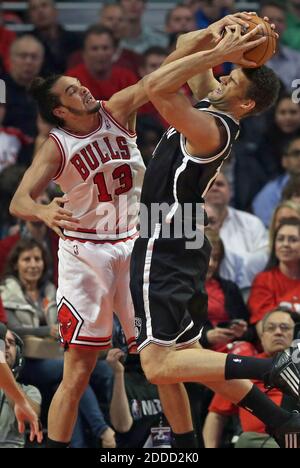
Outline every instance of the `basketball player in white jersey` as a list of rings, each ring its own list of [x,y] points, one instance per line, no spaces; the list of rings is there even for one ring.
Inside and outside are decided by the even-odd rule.
[[[77,79],[65,76],[56,76],[45,79],[37,78],[30,89],[38,102],[41,116],[55,127],[27,171],[12,201],[10,209],[12,214],[23,219],[43,221],[61,237],[59,255],[58,315],[60,339],[66,350],[63,380],[51,404],[48,427],[48,447],[62,448],[68,446],[76,419],[79,400],[86,387],[97,360],[99,350],[109,347],[111,338],[113,310],[118,314],[130,348],[134,346],[134,313],[129,287],[129,270],[130,256],[137,233],[136,225],[137,221],[138,203],[144,171],[144,165],[136,145],[135,128],[135,111],[149,100],[144,89],[144,80],[116,94],[107,102],[96,101],[90,93]],[[176,60],[195,52],[203,45],[203,41],[213,40],[226,26],[238,23],[244,25],[247,15],[229,16],[211,27],[208,34],[199,32],[199,39],[176,51],[167,59],[166,63]],[[66,195],[55,199],[47,206],[37,204],[34,200],[45,188],[51,180],[55,180]],[[245,51],[245,44],[241,40],[240,49]]]

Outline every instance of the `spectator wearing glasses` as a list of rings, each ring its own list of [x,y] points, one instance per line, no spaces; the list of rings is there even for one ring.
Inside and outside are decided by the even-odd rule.
[[[221,446],[223,430],[229,418],[233,415],[238,414],[243,432],[234,448],[279,448],[275,441],[266,433],[265,426],[255,417],[243,409],[237,407],[224,398],[217,394],[214,398],[210,406],[204,429],[204,437],[206,448],[217,448]],[[263,353],[255,357],[266,358],[272,358],[278,353],[289,347],[293,341],[295,325],[290,313],[283,309],[279,308],[265,315],[262,325],[262,333],[261,338]],[[285,396],[276,389],[272,389],[268,395],[275,404],[291,411],[298,409],[296,400]],[[264,392],[264,387],[262,382],[255,381],[254,383]],[[254,355],[255,351],[249,349],[249,355]],[[237,353],[237,349],[233,352]]]
[[[300,314],[300,220],[293,218],[283,221],[275,231],[272,247],[271,255],[266,270],[255,278],[251,291],[249,299],[250,317],[250,322],[257,325],[258,334],[261,330],[261,321],[267,312],[277,307],[288,307],[292,313]]]
[[[282,160],[282,165],[285,170],[285,173],[279,176],[274,180],[268,183],[258,194],[255,198],[253,204],[253,213],[263,221],[266,226],[269,226],[274,210],[282,198],[283,192],[284,189],[291,178],[296,176],[300,176],[300,136],[296,136],[291,141],[284,150]]]

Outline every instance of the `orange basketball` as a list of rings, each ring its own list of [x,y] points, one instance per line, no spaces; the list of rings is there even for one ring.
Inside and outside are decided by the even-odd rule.
[[[257,39],[262,36],[267,36],[267,40],[263,43],[253,49],[250,50],[245,53],[244,56],[247,60],[257,63],[257,67],[259,67],[266,63],[273,56],[276,51],[277,43],[277,39],[276,34],[271,27],[269,23],[265,21],[261,18],[257,16],[253,16],[252,19],[247,21],[249,23],[249,27],[246,32],[249,32],[254,29],[257,25],[262,24],[263,26],[263,32],[254,37]]]

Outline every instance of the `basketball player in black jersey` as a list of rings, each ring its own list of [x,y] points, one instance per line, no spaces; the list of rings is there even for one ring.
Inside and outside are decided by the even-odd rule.
[[[225,60],[245,66],[245,62],[240,49],[235,51],[235,44],[240,46],[241,36],[241,26],[226,28],[227,33],[211,51],[200,51],[162,68],[152,74],[145,82],[145,88],[149,98],[161,114],[171,125],[158,145],[146,172],[141,202],[147,209],[148,217],[141,218],[141,226],[148,223],[147,233],[136,241],[132,257],[131,274],[131,290],[136,312],[136,324],[139,348],[143,368],[149,381],[158,385],[164,411],[173,430],[176,447],[196,447],[195,437],[189,403],[183,382],[200,382],[251,412],[263,421],[283,448],[299,448],[300,415],[292,415],[278,407],[245,378],[265,380],[267,385],[276,386],[299,399],[300,369],[291,355],[296,351],[293,347],[272,361],[222,354],[202,349],[198,342],[201,332],[201,325],[206,320],[207,300],[204,286],[210,254],[210,246],[205,236],[201,247],[188,249],[185,234],[177,235],[178,216],[183,226],[189,221],[195,230],[200,220],[197,216],[197,204],[203,204],[205,195],[215,180],[239,133],[239,121],[245,117],[264,111],[275,102],[279,91],[279,80],[267,66],[256,69],[237,68],[220,82],[214,79],[211,68]],[[187,80],[199,103],[194,108],[179,90]],[[168,212],[154,220],[151,208],[163,203],[170,207]],[[190,41],[196,41],[199,31],[183,36],[181,44],[185,46]],[[209,50],[213,47],[209,37],[202,36],[202,47]],[[185,217],[184,204],[191,205],[190,215]],[[167,224],[170,228],[170,235],[166,239],[164,234]]]

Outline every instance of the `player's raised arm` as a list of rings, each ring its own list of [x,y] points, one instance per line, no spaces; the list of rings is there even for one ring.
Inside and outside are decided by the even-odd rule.
[[[15,216],[25,220],[34,221],[42,221],[49,227],[55,231],[60,237],[64,239],[61,230],[67,227],[75,229],[78,221],[73,218],[71,212],[61,206],[68,200],[65,198],[56,198],[47,206],[36,203],[35,198],[39,196],[46,188],[50,182],[59,172],[61,165],[61,156],[56,144],[52,138],[49,138],[44,144],[35,157],[32,164],[26,172],[10,204],[10,213]]]
[[[243,56],[246,51],[255,47],[265,41],[265,37],[257,40],[252,40],[261,29],[259,26],[244,36],[241,35],[241,27],[238,25],[234,27],[226,27],[226,34],[216,47],[210,51],[198,52],[189,56],[176,61],[154,72],[145,79],[145,88],[149,98],[164,118],[181,133],[183,133],[193,147],[195,154],[198,154],[199,149],[199,142],[201,142],[201,150],[206,154],[216,151],[222,144],[222,136],[220,132],[215,118],[205,113],[201,113],[194,109],[187,98],[178,92],[182,85],[188,81],[192,76],[200,74],[225,61],[230,61],[234,63],[239,63],[243,66],[254,66],[254,63],[246,61]]]
[[[130,128],[129,121],[132,114],[136,112],[136,110],[150,100],[144,88],[144,78],[137,83],[113,95],[106,104],[106,106],[115,119],[130,130],[134,130],[134,128]],[[218,31],[229,22],[224,20],[221,25],[215,26],[214,28],[210,27],[206,29],[185,34],[179,39],[179,47],[168,56],[163,62],[162,67],[175,61],[199,51],[212,49],[216,44]],[[219,83],[217,82],[210,71],[210,78],[212,78],[213,84],[208,87],[212,89]],[[239,19],[241,24],[245,25],[245,20]],[[238,24],[232,20],[231,20],[230,24]]]
[[[233,26],[240,25],[245,31],[249,26],[248,20],[249,22],[254,14],[245,12],[227,16],[210,25],[206,30],[194,31],[179,36],[176,47],[180,50],[189,50],[189,52],[184,54],[184,56],[189,55],[196,52],[213,49],[220,41],[227,26]],[[190,88],[196,99],[200,101],[208,95],[212,91],[218,87],[219,83],[214,76],[212,68],[197,75],[192,77],[188,82]]]

